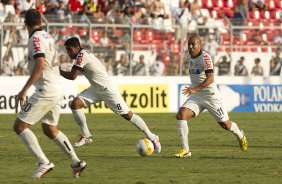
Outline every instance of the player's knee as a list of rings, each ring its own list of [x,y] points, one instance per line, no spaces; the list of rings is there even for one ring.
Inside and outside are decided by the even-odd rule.
[[[17,118],[14,123],[13,127],[14,133],[15,131],[18,135],[27,128],[29,128],[30,125],[21,121],[21,120]]]
[[[133,115],[133,113],[131,111],[126,114],[121,115],[122,117],[129,121],[130,121]]]
[[[57,136],[58,132],[57,128],[54,126],[52,126],[44,123],[40,126],[42,126],[42,129],[44,134],[51,139],[53,139]]]
[[[221,127],[226,130],[230,130],[231,126],[231,122],[230,124],[229,121],[225,121],[227,122],[218,122]]]
[[[82,101],[80,100],[82,99],[76,98],[71,102],[70,107],[71,109],[75,110],[76,109],[80,109],[84,107],[84,105]]]

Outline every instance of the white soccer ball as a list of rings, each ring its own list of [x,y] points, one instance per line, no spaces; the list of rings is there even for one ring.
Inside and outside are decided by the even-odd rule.
[[[144,156],[148,156],[152,154],[154,150],[154,146],[152,142],[148,139],[141,139],[137,142],[136,146],[136,150],[139,155]]]

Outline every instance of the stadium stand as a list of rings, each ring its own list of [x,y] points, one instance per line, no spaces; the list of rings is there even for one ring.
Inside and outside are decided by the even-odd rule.
[[[146,52],[144,56],[147,65],[152,65],[155,59],[158,55],[162,56],[163,62],[166,64],[172,54],[177,56],[179,66],[179,74],[182,75],[183,71],[185,54],[187,41],[187,37],[192,34],[200,34],[204,44],[210,35],[216,36],[219,47],[218,48],[219,53],[241,52],[244,53],[274,53],[281,47],[282,11],[282,0],[265,0],[264,2],[252,0],[182,0],[175,1],[171,0],[150,1],[138,0],[127,0],[123,1],[115,0],[48,0],[44,1],[34,0],[2,0],[0,4],[1,46],[1,62],[3,67],[5,55],[12,51],[15,67],[24,58],[22,51],[26,51],[26,45],[19,41],[21,36],[19,30],[24,30],[23,25],[23,17],[24,13],[27,9],[32,7],[40,10],[44,16],[45,27],[55,38],[61,54],[65,54],[63,46],[64,40],[71,36],[77,36],[82,41],[83,46],[94,51],[101,59],[109,57],[118,58],[117,51],[124,51],[130,62],[129,67],[129,71],[136,64],[141,52]],[[231,59],[235,66],[236,60]],[[3,74],[3,69],[1,66],[1,74]],[[21,51],[17,54],[15,50]]]

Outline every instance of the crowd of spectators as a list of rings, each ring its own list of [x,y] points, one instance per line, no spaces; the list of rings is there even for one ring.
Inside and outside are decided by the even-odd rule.
[[[187,74],[185,63],[185,59],[181,58],[179,47],[181,37],[178,31],[172,28],[173,24],[186,28],[184,35],[195,34],[200,35],[204,43],[203,49],[209,52],[218,70],[218,75],[238,75],[242,76],[255,75],[263,75],[263,69],[260,65],[260,58],[255,59],[254,68],[249,72],[244,65],[244,59],[243,55],[236,65],[232,74],[230,62],[234,62],[230,56],[220,58],[221,61],[215,62],[215,59],[224,40],[222,34],[226,32],[222,18],[227,16],[234,25],[246,25],[248,20],[256,11],[263,12],[272,8],[267,5],[264,0],[233,0],[232,10],[232,14],[218,11],[217,17],[213,15],[213,8],[208,6],[202,6],[201,3],[217,3],[221,2],[225,4],[230,2],[226,0],[219,1],[183,0],[85,0],[1,0],[0,5],[0,21],[22,23],[22,17],[27,9],[34,8],[39,9],[50,22],[64,23],[68,23],[69,26],[54,26],[50,27],[50,32],[55,39],[57,45],[62,47],[65,40],[71,36],[77,36],[85,47],[91,49],[95,48],[94,52],[104,47],[104,49],[96,55],[101,56],[110,75],[152,75],[156,76],[163,75],[172,75]],[[140,55],[139,59],[131,63],[128,54],[131,32],[127,29],[120,30],[114,27],[103,29],[90,33],[88,29],[81,29],[70,24],[80,22],[86,22],[89,20],[95,24],[133,24],[152,25],[156,31],[174,34],[168,43],[162,43],[162,49],[157,48],[158,52],[153,63],[146,61],[144,56]],[[23,47],[26,56],[26,45],[28,38],[27,30],[22,26],[6,26],[3,38],[4,51],[1,66],[1,75],[22,75],[26,74],[27,59],[21,54],[17,62],[14,61],[13,54],[13,44]],[[249,41],[263,45],[267,45],[268,41],[262,37],[262,33],[260,29],[252,29],[248,32],[252,35]],[[270,60],[270,75],[279,75],[281,70],[281,57],[277,55]],[[60,50],[60,59],[62,66],[68,69],[73,62],[67,58],[62,48]],[[282,44],[282,28],[281,31],[275,31],[272,42],[278,46]],[[117,45],[127,52],[118,58],[114,55]],[[234,31],[234,37],[242,38],[242,30]],[[166,40],[168,34],[163,34],[164,36],[159,40]],[[180,68],[181,62],[179,61],[184,61],[182,68]],[[138,43],[143,43],[141,37]],[[155,39],[153,36],[151,41]]]

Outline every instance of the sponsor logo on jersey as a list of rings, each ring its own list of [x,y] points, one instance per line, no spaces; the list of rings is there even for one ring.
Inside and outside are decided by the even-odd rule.
[[[204,59],[206,64],[207,69],[212,69],[211,60],[209,56],[208,55],[204,55]]]
[[[41,51],[40,43],[40,39],[37,37],[33,37],[33,42],[34,52],[36,53]]]
[[[192,74],[200,74],[200,69],[189,69],[189,73]]]
[[[76,60],[76,65],[79,66],[80,66],[83,58],[84,53],[80,52],[78,55],[77,59]]]

